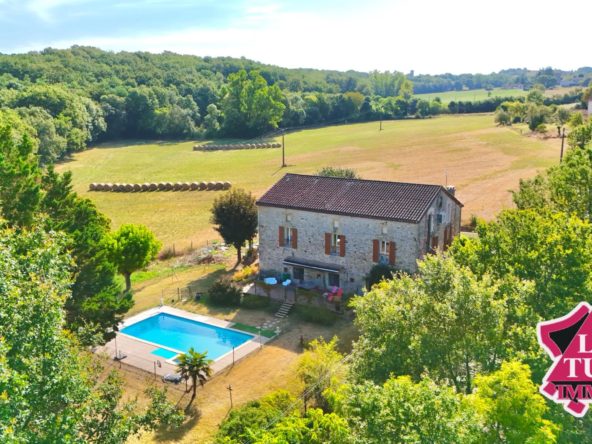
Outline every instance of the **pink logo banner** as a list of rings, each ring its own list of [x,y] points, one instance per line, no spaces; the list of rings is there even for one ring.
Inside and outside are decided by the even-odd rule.
[[[566,411],[577,417],[584,417],[592,398],[592,308],[587,302],[582,302],[568,314],[558,319],[538,323],[537,332],[539,343],[554,361],[547,373],[540,388],[540,393],[556,403],[563,404]]]

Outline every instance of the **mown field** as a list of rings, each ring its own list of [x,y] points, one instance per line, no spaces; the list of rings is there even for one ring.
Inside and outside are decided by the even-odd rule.
[[[463,101],[474,101],[485,100],[492,97],[504,97],[513,96],[515,97],[526,96],[529,92],[512,89],[495,89],[491,91],[487,91],[484,88],[479,90],[450,91],[438,93],[417,94],[413,97],[432,100],[438,97],[442,100],[442,103],[448,103],[452,101],[462,100]],[[556,94],[563,94],[575,88],[573,87],[566,87],[545,91],[546,96],[552,96]],[[487,95],[490,92],[491,96]]]
[[[383,130],[379,131],[378,122],[336,126],[293,133],[286,136],[286,168],[281,168],[282,157],[281,149],[269,149],[205,152],[192,151],[193,142],[126,142],[102,145],[74,155],[71,160],[60,165],[59,170],[72,170],[76,192],[93,199],[101,210],[112,219],[114,229],[124,222],[143,223],[153,230],[166,247],[175,244],[176,248],[186,248],[193,242],[195,247],[217,238],[209,222],[209,210],[215,197],[221,192],[206,191],[117,193],[87,191],[90,182],[133,183],[168,181],[230,181],[237,187],[252,191],[258,197],[287,172],[311,174],[326,165],[354,168],[363,178],[436,184],[446,184],[446,170],[449,174],[448,183],[456,185],[458,198],[465,203],[462,219],[467,220],[473,212],[484,218],[491,218],[504,206],[512,206],[508,189],[517,187],[519,177],[531,177],[537,170],[558,163],[560,142],[557,138],[544,140],[520,135],[521,127],[495,127],[492,116],[448,116],[432,119],[383,122]]]

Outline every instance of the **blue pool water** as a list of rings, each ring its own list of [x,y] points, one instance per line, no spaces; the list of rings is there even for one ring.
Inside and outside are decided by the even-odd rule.
[[[162,357],[166,359],[170,359],[178,355],[178,353],[166,349],[160,348],[153,351],[152,354]]]
[[[255,336],[214,326],[163,313],[156,315],[124,328],[121,332],[130,336],[186,353],[192,347],[200,353],[207,351],[208,359],[215,359],[231,351],[233,347],[241,345]]]

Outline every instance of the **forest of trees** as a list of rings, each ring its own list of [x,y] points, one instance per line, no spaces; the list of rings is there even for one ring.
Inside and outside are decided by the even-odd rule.
[[[163,53],[113,53],[94,48],[76,46],[66,50],[49,49],[17,55],[0,55],[0,124],[11,124],[16,142],[24,134],[30,136],[42,164],[48,164],[70,153],[83,149],[89,144],[124,138],[194,139],[227,137],[252,139],[274,129],[316,124],[402,118],[408,116],[423,117],[443,113],[492,112],[500,105],[496,100],[475,103],[454,103],[446,107],[437,99],[430,101],[414,98],[413,94],[468,88],[480,88],[527,80],[526,71],[516,70],[487,75],[471,75],[408,76],[396,71],[362,73],[280,68],[245,59],[201,57]],[[548,68],[528,77],[529,81],[551,86],[558,73]],[[555,103],[573,103],[578,98],[563,96],[552,99]]]

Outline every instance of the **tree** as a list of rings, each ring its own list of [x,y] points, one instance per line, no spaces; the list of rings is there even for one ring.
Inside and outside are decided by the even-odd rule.
[[[417,277],[400,274],[398,278],[377,285],[363,297],[357,297],[352,300],[357,316],[356,322],[362,334],[354,349],[353,374],[359,379],[367,379],[381,384],[391,375],[409,375],[417,380],[427,370],[437,382],[448,381],[459,392],[471,393],[473,376],[482,369],[489,371],[494,370],[500,357],[512,352],[512,346],[507,341],[506,333],[510,329],[506,299],[511,296],[517,306],[529,294],[530,287],[524,284],[504,285],[485,276],[480,278],[467,269],[456,263],[454,259],[440,256],[429,256],[419,264],[419,273]]]
[[[478,375],[475,380],[477,390],[473,400],[474,404],[483,418],[483,422],[485,438],[484,442],[493,444],[497,443],[520,444],[527,443],[556,444],[559,428],[549,420],[544,418],[549,409],[543,397],[539,394],[536,386],[532,381],[529,367],[516,361],[512,362],[503,362],[499,370],[489,375]]]
[[[40,185],[41,173],[37,165],[37,160],[33,154],[33,144],[30,138],[25,134],[19,144],[15,145],[13,140],[10,126],[0,127],[0,215],[12,226],[24,228],[30,228],[38,218],[38,212],[42,194]]]
[[[521,180],[518,191],[513,192],[513,199],[519,209],[525,209],[550,210],[555,212],[574,213],[581,219],[589,221],[592,217],[592,188],[590,184],[592,180],[592,147],[584,147],[584,149],[569,150],[562,163],[548,169],[545,175],[539,174],[532,179]]]
[[[0,332],[0,421],[0,430],[5,442],[42,442],[116,444],[127,442],[127,438],[142,431],[154,430],[158,424],[178,425],[183,417],[166,398],[166,394],[151,387],[146,391],[151,401],[145,409],[140,408],[135,401],[127,402],[122,401],[124,383],[115,371],[103,378],[100,358],[84,349],[67,329],[63,305],[68,296],[71,282],[69,269],[70,257],[64,252],[66,248],[64,235],[46,234],[41,228],[19,233],[0,228]]]
[[[346,420],[333,413],[326,414],[320,409],[309,409],[303,417],[299,411],[296,411],[291,414],[282,416],[280,420],[276,422],[272,428],[261,428],[247,429],[247,433],[240,440],[232,441],[226,441],[227,443],[240,444],[245,441],[262,444],[299,443],[300,444],[320,444],[324,443],[339,444],[343,444],[350,443],[350,436]]]
[[[44,215],[43,226],[46,232],[54,231],[66,233],[68,247],[75,263],[71,270],[76,277],[71,289],[73,295],[66,301],[67,319],[71,329],[94,326],[99,331],[104,332],[105,339],[111,339],[115,333],[107,333],[108,330],[119,324],[123,316],[133,305],[132,293],[121,295],[121,285],[116,282],[117,268],[108,260],[108,252],[104,239],[110,233],[110,220],[100,212],[90,199],[82,198],[72,191],[72,175],[69,171],[61,175],[57,174],[51,164],[42,179],[43,198],[41,202],[41,207]]]
[[[498,215],[498,220],[487,223],[481,222],[477,226],[478,239],[456,239],[448,251],[459,264],[469,267],[477,276],[492,276],[498,279],[510,276],[533,283],[533,291],[524,295],[524,301],[541,319],[551,319],[562,316],[574,307],[579,301],[589,299],[589,283],[592,278],[592,225],[573,215],[541,209],[531,210],[507,210]]]
[[[126,287],[126,291],[129,291],[131,287],[131,274],[139,269],[146,267],[150,262],[158,253],[162,246],[162,243],[156,239],[153,233],[145,225],[124,224],[116,231],[108,236],[105,240],[107,248],[108,259],[117,267],[118,272],[125,277]]]
[[[531,131],[536,131],[539,125],[546,123],[547,117],[551,114],[549,108],[543,105],[539,105],[534,103],[528,103],[526,109],[525,118]]]
[[[212,304],[222,306],[239,306],[242,300],[243,294],[241,290],[234,282],[230,276],[222,276],[213,283],[209,290],[208,299]]]
[[[572,114],[568,124],[571,128],[575,128],[579,126],[584,124],[582,112],[578,111],[579,112],[575,112]]]
[[[389,378],[382,387],[366,380],[358,384],[348,384],[337,397],[336,411],[348,420],[352,433],[356,437],[358,442],[397,444],[404,442],[423,444],[437,443],[444,444],[468,444],[477,443],[481,434],[481,421],[476,409],[460,395],[455,393],[453,389],[445,385],[438,385],[425,376],[416,384],[407,376]]]
[[[495,119],[494,117],[495,122],[501,125],[505,125],[511,122],[511,118],[510,114],[502,109],[501,109],[496,112],[495,117]]]
[[[283,94],[277,85],[268,86],[264,78],[255,70],[247,74],[245,70],[241,70],[237,73],[228,75],[227,93],[222,101],[222,111],[224,115],[224,128],[227,134],[234,135],[258,135],[265,131],[276,128],[281,120],[285,107],[283,103]]]
[[[320,176],[329,177],[338,177],[352,179],[360,179],[360,176],[352,169],[327,166],[320,169],[322,170],[317,171],[316,175]]]
[[[571,113],[569,109],[560,106],[554,116],[557,122],[560,126],[564,126],[569,122],[571,117]]]
[[[217,108],[215,104],[209,104],[207,107],[207,114],[204,120],[204,125],[206,130],[206,134],[210,137],[216,135],[219,130],[220,126],[218,120],[221,114],[221,113]]]
[[[316,339],[311,342],[308,349],[300,358],[298,364],[298,375],[305,385],[304,391],[310,393],[310,396],[316,401],[316,405],[326,411],[328,406],[323,393],[331,385],[333,381],[337,381],[343,378],[345,370],[341,362],[343,357],[340,353],[336,351],[337,338],[336,336],[329,342],[325,342],[323,338]]]
[[[256,200],[249,191],[248,193],[241,189],[231,189],[230,191],[215,199],[211,211],[212,215],[211,220],[211,224],[218,225],[214,229],[219,233],[227,244],[232,245],[237,249],[237,259],[239,263],[242,260],[241,251],[245,242],[250,241],[255,237],[258,223],[258,214],[256,204]]]
[[[368,275],[365,277],[366,281],[367,288],[371,290],[374,286],[374,285],[378,284],[384,280],[389,280],[393,278],[393,273],[398,272],[395,268],[387,264],[374,264],[370,270]]]
[[[208,378],[211,378],[212,368],[211,370],[211,365],[214,361],[207,358],[207,351],[203,353],[196,352],[192,346],[187,353],[182,354],[177,358],[179,362],[176,372],[180,374],[187,379],[191,378],[193,387],[192,402],[196,395],[196,391],[198,380],[202,388]]]
[[[573,148],[577,148],[584,149],[592,140],[592,118],[586,126],[585,124],[579,125],[572,129],[568,137],[568,144]]]
[[[540,89],[536,88],[531,89],[527,95],[526,100],[529,103],[533,103],[538,105],[542,105],[545,97],[544,94],[544,86],[542,92]]]

